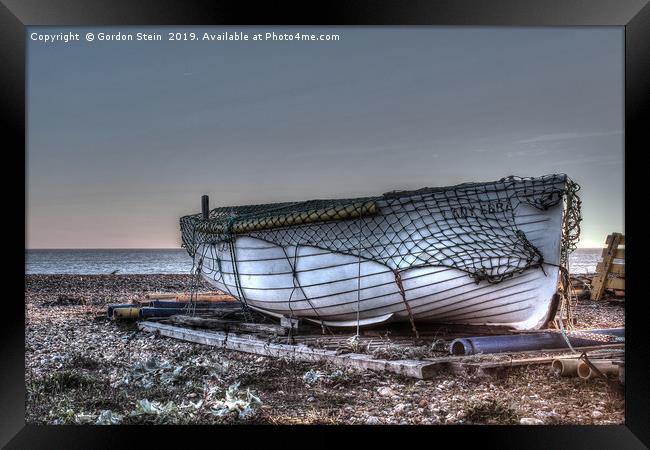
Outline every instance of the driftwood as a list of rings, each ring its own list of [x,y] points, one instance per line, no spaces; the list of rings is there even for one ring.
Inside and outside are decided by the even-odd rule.
[[[243,322],[193,316],[183,315],[175,315],[168,318],[169,322],[180,325],[201,328],[214,329],[226,331],[260,333],[258,332],[280,335],[287,335],[287,329],[281,326],[272,324],[243,323]]]

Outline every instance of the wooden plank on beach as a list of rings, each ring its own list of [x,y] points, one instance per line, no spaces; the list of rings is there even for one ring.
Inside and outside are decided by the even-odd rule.
[[[619,253],[619,245],[624,245],[624,236],[620,233],[613,233],[607,237],[606,242],[607,246],[603,252],[602,262],[598,266],[597,275],[592,279],[591,290],[591,299],[595,301],[600,300],[606,288],[620,289],[624,289],[624,280],[609,277],[614,265],[614,261]],[[624,267],[621,269],[624,271]]]
[[[621,264],[613,263],[611,264],[609,272],[610,274],[623,275],[625,274],[625,264]],[[603,271],[605,267],[603,262],[599,262],[596,268],[596,272],[599,273]]]
[[[185,315],[170,316],[168,320],[172,323],[180,325],[202,328],[216,329],[226,331],[260,332],[281,335],[286,335],[288,330],[280,325],[270,324],[247,323],[236,321]]]
[[[158,300],[174,300],[180,302],[188,302],[192,300],[198,302],[234,302],[237,300],[230,295],[219,293],[197,293],[193,294],[189,293],[150,293],[145,295],[145,301]]]
[[[625,245],[625,236],[619,233],[614,233],[612,234],[607,236],[606,241],[606,245],[610,245],[618,235],[619,238],[618,243],[618,245]]]
[[[484,358],[491,354],[485,354],[479,353],[472,355],[453,355],[431,358],[424,358],[422,359],[433,361],[439,361],[443,359],[448,362],[459,363],[477,363],[476,359]],[[515,359],[518,357],[529,355],[532,353],[566,353],[571,351],[567,346],[563,348],[549,349],[542,349],[534,351],[529,350],[514,352],[493,354],[491,355],[500,356],[508,355]],[[616,343],[612,343],[590,346],[572,347],[578,352],[599,350],[600,351],[620,349],[624,349],[625,344],[621,342]]]
[[[249,337],[243,337],[230,333],[189,329],[167,324],[155,323],[146,321],[137,324],[142,331],[159,333],[161,335],[186,341],[238,351],[266,356],[289,358],[299,361],[318,362],[328,362],[341,367],[391,372],[414,378],[422,379],[431,378],[443,365],[435,362],[423,360],[390,360],[376,359],[369,355],[355,353],[341,354],[337,351],[312,348],[306,346],[271,343]]]
[[[618,249],[614,251],[613,252],[612,257],[615,259],[625,259],[625,249]],[[604,258],[608,256],[608,248],[603,248],[601,255],[601,258]]]
[[[149,294],[145,294],[145,298],[148,299],[157,299],[155,300],[162,299],[175,299],[178,294],[176,293],[147,293]]]
[[[177,301],[182,302],[196,301],[197,302],[234,302],[237,300],[230,295],[224,294],[178,294],[176,298]]]
[[[533,365],[549,363],[557,359],[575,359],[579,358],[580,354],[571,354],[569,355],[561,355],[527,358],[505,360],[461,363],[464,367],[476,367],[482,369],[489,369],[511,367],[526,365]],[[620,353],[612,352],[603,352],[595,356],[591,356],[590,358],[596,360],[620,355]]]
[[[626,289],[625,288],[625,279],[621,278],[614,278],[608,277],[610,278],[607,278],[605,287],[609,289],[622,290]]]
[[[552,354],[538,357],[517,357],[518,354],[524,354],[528,355],[536,352],[512,352],[509,359],[505,354],[495,355],[494,360],[486,359],[491,357],[488,353],[484,355],[480,354],[467,356],[453,356],[443,357],[438,359],[439,364],[444,364],[445,369],[457,374],[467,374],[468,372],[477,371],[485,375],[494,374],[500,370],[515,367],[544,364],[549,363],[556,359],[573,358],[579,357],[579,354],[574,353],[561,355],[551,355],[554,353],[565,353],[569,350],[566,348],[560,349],[539,350],[542,352]],[[620,349],[625,348],[623,343],[597,346],[574,348],[577,352],[597,350],[601,353],[590,356],[593,358],[600,358],[621,356]]]

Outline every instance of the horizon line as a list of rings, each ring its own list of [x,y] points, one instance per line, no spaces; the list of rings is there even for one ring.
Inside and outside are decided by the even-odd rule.
[[[83,250],[186,250],[185,248],[179,247],[103,247],[71,247],[69,248],[25,248],[25,251],[60,251]],[[605,246],[599,247],[581,247],[579,246],[575,249],[597,249],[606,248]]]
[[[28,251],[36,250],[40,251],[49,250],[67,250],[65,251],[74,250],[186,250],[181,247],[70,247],[66,248],[62,247],[53,248],[27,248],[26,246],[25,250]]]

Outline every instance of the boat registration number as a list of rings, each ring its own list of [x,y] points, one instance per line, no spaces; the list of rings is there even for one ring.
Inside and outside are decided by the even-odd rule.
[[[502,213],[513,210],[511,203],[507,201],[497,201],[493,202],[485,202],[475,206],[464,206],[452,207],[447,211],[445,213],[446,218],[455,218],[480,217]]]

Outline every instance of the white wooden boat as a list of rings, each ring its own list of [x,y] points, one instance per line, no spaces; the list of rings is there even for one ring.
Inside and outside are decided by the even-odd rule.
[[[265,224],[240,228],[214,239],[202,239],[189,242],[186,231],[183,236],[186,247],[192,246],[195,265],[209,283],[243,301],[250,307],[276,317],[302,318],[329,326],[355,327],[390,321],[419,321],[500,326],[520,330],[540,329],[554,316],[558,304],[555,300],[563,249],[563,222],[567,208],[567,186],[575,186],[564,174],[546,177],[479,184],[388,194],[372,200],[373,215],[338,221],[310,221],[267,229]],[[200,220],[196,215],[181,219],[185,231],[190,223],[196,227]],[[282,204],[274,215],[287,217],[287,204]],[[292,242],[291,232],[299,227],[302,238]],[[537,259],[522,259],[523,251]],[[344,240],[345,251],[335,251]],[[368,205],[367,199],[361,199],[360,204]]]

